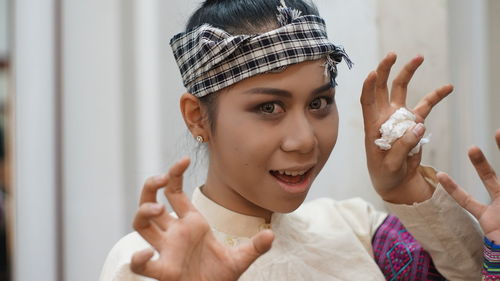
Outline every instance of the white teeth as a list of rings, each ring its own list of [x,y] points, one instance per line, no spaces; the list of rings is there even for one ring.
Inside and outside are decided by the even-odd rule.
[[[295,176],[302,175],[306,173],[307,171],[308,170],[298,171],[292,171],[282,170],[278,170],[278,173],[282,175]]]

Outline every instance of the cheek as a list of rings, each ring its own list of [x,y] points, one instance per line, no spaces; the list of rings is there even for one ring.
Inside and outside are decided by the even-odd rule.
[[[267,208],[273,206],[265,203],[268,198],[276,198],[273,194],[273,189],[267,188],[269,183],[268,170],[272,157],[276,150],[276,144],[279,143],[276,130],[268,130],[253,119],[243,114],[243,116],[232,116],[233,118],[224,117],[217,125],[213,148],[214,150],[210,160],[211,165],[214,165],[217,178],[223,185],[235,191],[247,200],[258,206]]]
[[[231,115],[231,119],[226,115],[217,125],[215,141],[216,154],[223,163],[219,163],[228,169],[235,170],[245,168],[246,174],[254,170],[252,169],[265,169],[269,158],[275,148],[275,141],[272,132],[263,132],[262,127],[257,124],[260,124],[245,114]]]
[[[336,107],[332,110],[332,114],[320,122],[316,130],[317,134],[319,148],[322,156],[322,158],[328,158],[336,143],[338,135],[338,128],[339,120],[338,113]]]

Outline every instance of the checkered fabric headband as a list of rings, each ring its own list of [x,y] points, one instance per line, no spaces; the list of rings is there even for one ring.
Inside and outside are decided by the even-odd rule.
[[[227,87],[242,80],[262,73],[278,71],[289,65],[311,60],[325,58],[325,75],[329,74],[334,87],[337,71],[336,64],[340,63],[344,57],[350,68],[351,63],[344,50],[328,41],[325,23],[322,18],[312,15],[300,16],[300,12],[282,5],[278,9],[278,20],[282,27],[261,34],[253,35],[238,35],[234,36],[221,29],[205,24],[186,32],[175,35],[170,42],[176,60],[180,70],[184,85],[190,93],[199,98]]]

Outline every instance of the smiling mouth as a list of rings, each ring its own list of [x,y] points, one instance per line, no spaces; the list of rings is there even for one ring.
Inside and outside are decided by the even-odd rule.
[[[289,185],[298,185],[304,182],[307,178],[312,168],[308,168],[310,169],[298,171],[276,170],[271,170],[269,173],[280,181]]]

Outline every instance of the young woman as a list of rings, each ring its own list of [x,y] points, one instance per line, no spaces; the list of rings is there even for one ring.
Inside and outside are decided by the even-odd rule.
[[[182,175],[190,163],[186,158],[173,165],[169,173],[146,180],[134,225],[137,231],[121,239],[109,254],[101,276],[101,280],[195,280],[446,280],[480,280],[483,249],[481,226],[487,238],[485,252],[489,254],[483,276],[496,281],[492,268],[498,265],[498,246],[490,241],[500,241],[500,219],[495,215],[500,209],[500,186],[478,148],[471,150],[471,157],[494,200],[490,206],[484,206],[472,200],[445,175],[420,165],[421,152],[413,156],[407,155],[421,140],[425,130],[423,122],[434,106],[452,91],[452,85],[446,85],[427,95],[413,110],[417,124],[409,128],[386,152],[374,144],[380,136],[379,128],[397,109],[406,107],[406,87],[424,58],[418,56],[411,60],[397,76],[388,90],[387,79],[397,56],[390,52],[366,79],[361,96],[365,127],[367,162],[373,186],[395,216],[378,212],[360,199],[341,201],[322,199],[302,204],[314,180],[325,164],[336,142],[338,129],[338,114],[335,103],[336,64],[347,57],[342,50],[327,40],[324,23],[313,6],[301,0],[278,1],[268,0],[211,1],[204,3],[190,18],[186,31],[175,36],[171,44],[187,90],[180,100],[181,111],[187,126],[195,139],[207,147],[209,156],[208,174],[204,185],[194,191],[192,201],[182,192]],[[156,200],[156,192],[162,188],[175,213],[170,214]],[[479,219],[480,226],[444,191],[437,178],[456,200]],[[500,133],[496,139],[500,146]]]

